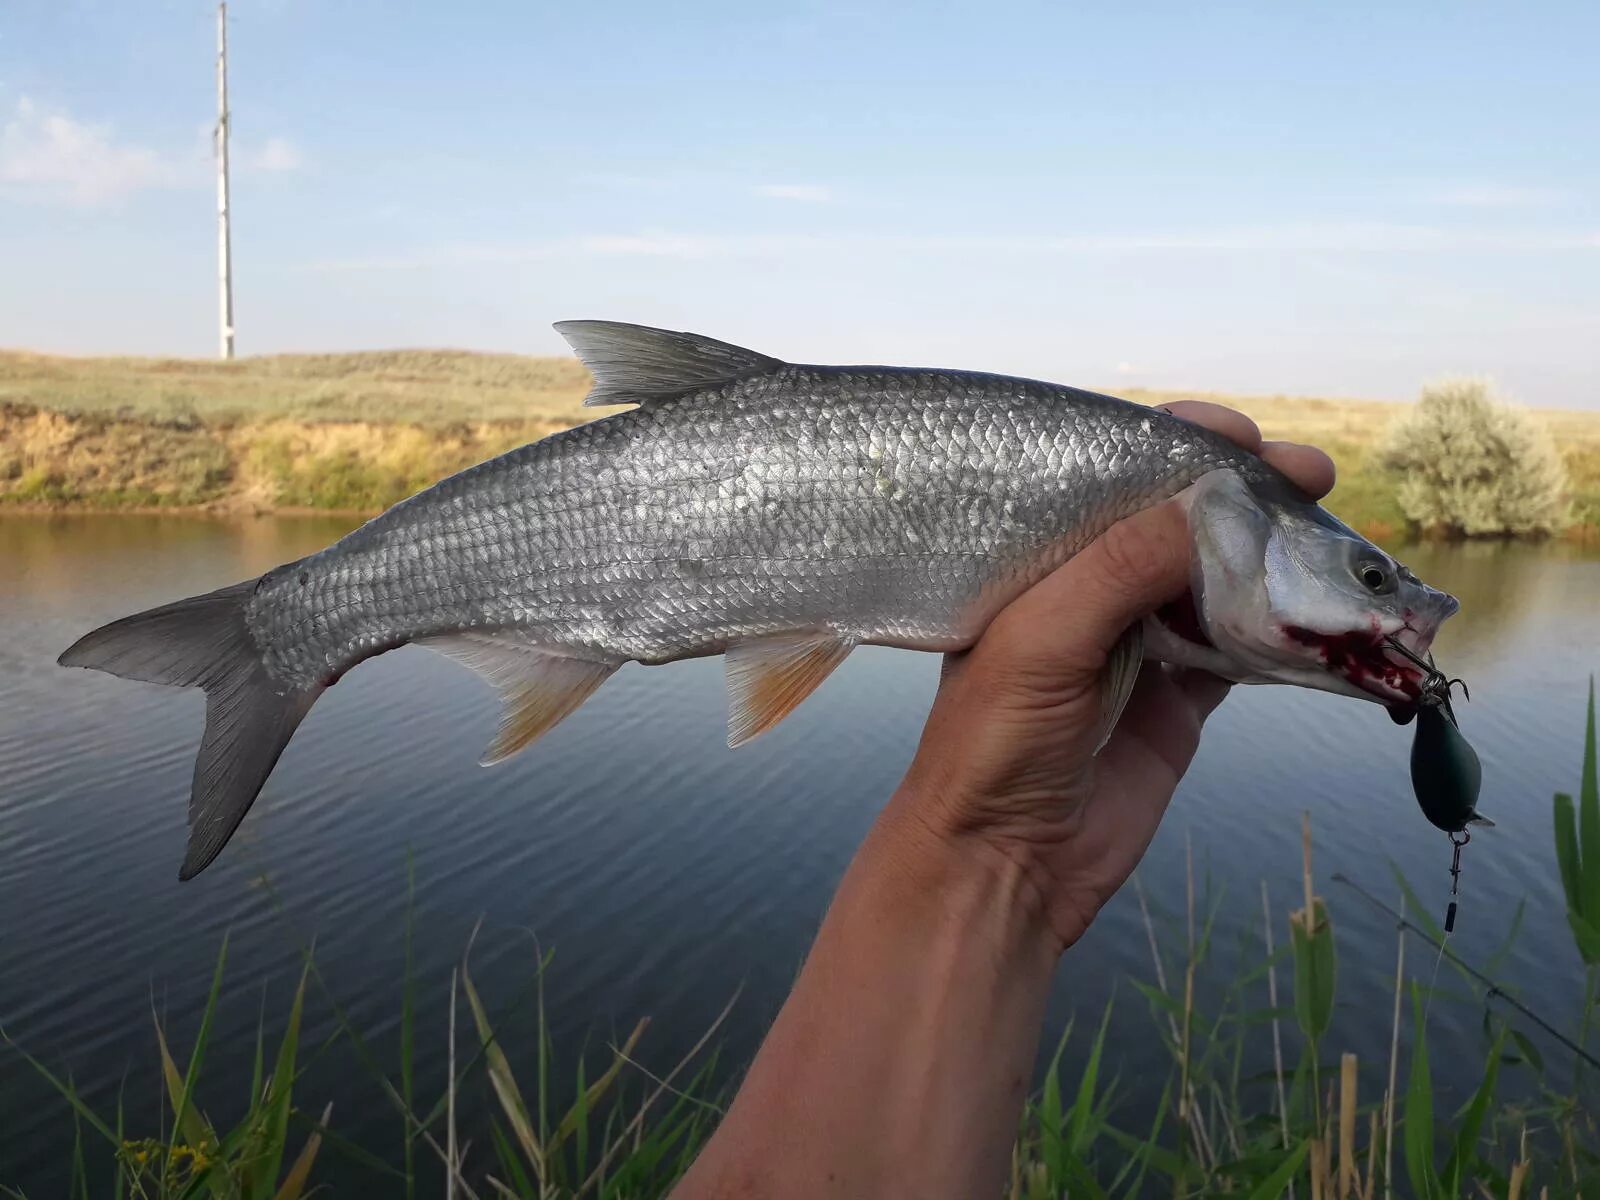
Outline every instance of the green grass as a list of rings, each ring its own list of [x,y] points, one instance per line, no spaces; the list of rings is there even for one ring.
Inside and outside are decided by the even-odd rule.
[[[191,506],[377,511],[463,466],[600,414],[581,408],[589,377],[576,360],[442,350],[410,350],[216,360],[66,357],[0,351],[0,504],[97,508]],[[1191,395],[1231,405],[1256,418],[1268,437],[1314,442],[1328,449],[1340,468],[1340,482],[1328,505],[1351,523],[1377,536],[1393,535],[1405,525],[1394,499],[1394,480],[1376,467],[1374,450],[1401,405],[1350,399],[1133,391],[1128,398],[1156,405]],[[1600,413],[1544,411],[1537,413],[1563,451],[1570,479],[1575,537],[1600,537]]]
[[[1555,851],[1588,990],[1566,1062],[1544,1056],[1564,1047],[1546,1036],[1540,1052],[1514,984],[1491,979],[1521,928],[1520,907],[1501,946],[1478,971],[1444,947],[1448,986],[1420,985],[1443,935],[1396,870],[1408,917],[1401,921],[1392,1011],[1362,1011],[1341,998],[1332,906],[1313,890],[1311,830],[1305,820],[1303,892],[1293,912],[1274,911],[1263,884],[1261,937],[1219,950],[1214,930],[1223,894],[1203,880],[1198,898],[1191,864],[1186,911],[1153,917],[1139,892],[1152,954],[1149,976],[1127,981],[1148,1007],[1149,1031],[1168,1059],[1157,1102],[1135,1124],[1109,1035],[1111,1004],[1088,1026],[1070,1022],[1023,1114],[1003,1195],[1010,1200],[1159,1195],[1270,1200],[1296,1187],[1298,1197],[1575,1197],[1600,1191],[1600,1080],[1582,1061],[1597,1004],[1600,954],[1588,925],[1599,892],[1600,802],[1592,698],[1576,805],[1564,794],[1555,800]],[[309,953],[269,1072],[260,1028],[241,1120],[225,1130],[211,1124],[202,1105],[203,1068],[227,959],[224,938],[194,1045],[181,1069],[158,1022],[155,1030],[168,1109],[157,1129],[132,1127],[120,1101],[114,1117],[94,1112],[65,1077],[9,1043],[61,1093],[76,1132],[61,1171],[67,1196],[298,1198],[329,1153],[351,1155],[390,1194],[412,1196],[425,1181],[454,1176],[459,1195],[568,1200],[653,1200],[666,1195],[710,1135],[727,1099],[712,1047],[730,1005],[677,1065],[658,1076],[633,1066],[647,1021],[602,1054],[554,1042],[542,993],[549,956],[534,962],[534,1045],[509,1045],[471,978],[470,945],[450,983],[447,1074],[443,1095],[419,1097],[413,1070],[416,1027],[409,895],[398,994],[402,1046],[398,1080],[327,991]],[[312,994],[329,1004],[339,1030],[319,1053],[338,1043],[368,1080],[370,1103],[390,1110],[404,1134],[391,1162],[339,1139],[329,1109],[297,1098],[300,1028]],[[1482,1037],[1439,1048],[1429,1008],[1459,1002],[1465,991]],[[1431,1066],[1442,1055],[1479,1064],[1479,1082],[1463,1104],[1449,1106]],[[486,1128],[460,1128],[457,1099],[471,1087],[493,1097]],[[1339,1052],[1341,1039],[1376,1028],[1392,1048],[1377,1062]],[[1063,1067],[1069,1046],[1083,1050],[1075,1076]],[[1537,1007],[1544,997],[1536,979],[1526,1001]]]

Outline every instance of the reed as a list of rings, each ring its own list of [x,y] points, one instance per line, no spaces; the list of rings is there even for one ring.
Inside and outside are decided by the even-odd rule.
[[[1571,1039],[1558,1036],[1509,985],[1446,953],[1483,1012],[1484,1044],[1449,1046],[1453,1059],[1475,1054],[1480,1078],[1464,1104],[1450,1106],[1434,1077],[1428,987],[1406,976],[1405,939],[1431,936],[1425,913],[1400,918],[1389,1060],[1380,1087],[1348,1050],[1326,1065],[1321,1054],[1381,1015],[1339,1005],[1334,914],[1313,886],[1311,825],[1304,822],[1301,904],[1286,915],[1291,940],[1279,946],[1265,887],[1263,946],[1236,963],[1218,954],[1212,940],[1219,899],[1189,883],[1183,914],[1163,925],[1137,889],[1152,954],[1151,979],[1131,979],[1169,1063],[1154,1103],[1138,1104],[1116,1070],[1110,1004],[1081,1041],[1072,1022],[1043,1066],[1040,1087],[1025,1106],[1003,1194],[1014,1200],[1229,1195],[1258,1200],[1296,1193],[1317,1200],[1384,1197],[1575,1197],[1600,1195],[1600,1092],[1595,1071],[1581,1072],[1594,992]],[[201,1023],[186,1056],[176,1055],[159,1020],[154,1027],[165,1106],[159,1113],[97,1113],[71,1081],[6,1038],[10,1051],[56,1087],[73,1128],[62,1140],[64,1193],[70,1197],[228,1197],[291,1200],[310,1193],[330,1153],[370,1171],[375,1192],[477,1198],[645,1200],[666,1195],[714,1128],[727,1092],[714,1045],[737,996],[672,1069],[656,1075],[637,1064],[646,1021],[598,1054],[556,1044],[542,1005],[549,954],[533,955],[531,1001],[537,1017],[534,1045],[504,1045],[496,1017],[473,981],[470,944],[451,979],[447,1029],[420,1030],[413,1019],[409,902],[406,919],[399,1078],[384,1071],[360,1030],[330,996],[309,952],[270,1068],[261,1025],[240,1121],[223,1128],[201,1102],[208,1048],[228,954],[222,941]],[[319,1000],[331,1010],[341,1044],[371,1081],[372,1102],[392,1108],[405,1133],[392,1162],[337,1137],[332,1109],[299,1096],[300,1036],[307,1004]],[[1582,919],[1590,861],[1584,839],[1599,801],[1592,702],[1572,829],[1556,807],[1556,842]],[[440,1096],[418,1095],[413,1039],[442,1038],[449,1068]],[[459,1095],[468,1088],[486,1089],[494,1104],[486,1123],[462,1129]],[[1533,1034],[1570,1053],[1573,1065],[1535,1049]],[[1292,996],[1279,998],[1278,968],[1290,974]],[[1576,923],[1573,942],[1583,963],[1588,947]],[[1083,1065],[1069,1075],[1065,1063],[1079,1049]],[[1431,998],[1448,1005],[1460,984]],[[1166,969],[1168,956],[1183,963],[1181,977]]]

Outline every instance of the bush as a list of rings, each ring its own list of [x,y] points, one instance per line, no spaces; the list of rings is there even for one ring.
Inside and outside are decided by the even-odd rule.
[[[1562,528],[1567,517],[1565,468],[1549,438],[1528,416],[1500,401],[1485,382],[1466,379],[1442,381],[1425,387],[1416,408],[1393,425],[1382,453],[1383,466],[1399,475],[1396,498],[1406,519],[1416,528],[1451,537],[1541,536]]]

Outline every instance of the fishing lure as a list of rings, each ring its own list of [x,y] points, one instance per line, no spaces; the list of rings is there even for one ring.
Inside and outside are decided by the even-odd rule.
[[[1482,820],[1476,809],[1482,778],[1481,764],[1471,745],[1461,733],[1447,698],[1432,702],[1425,698],[1419,709],[1410,759],[1411,778],[1418,803],[1427,819],[1438,828],[1452,835],[1465,832],[1469,824]]]
[[[1391,645],[1427,671],[1415,709],[1391,715],[1403,723],[1414,716],[1416,724],[1410,758],[1410,771],[1415,796],[1425,817],[1436,827],[1448,833],[1453,847],[1451,895],[1444,928],[1447,933],[1453,931],[1460,871],[1461,849],[1470,842],[1469,825],[1493,826],[1493,822],[1478,813],[1476,807],[1482,783],[1482,767],[1476,752],[1460,731],[1451,700],[1451,688],[1459,686],[1464,696],[1471,698],[1463,681],[1449,678],[1436,668],[1431,658],[1424,660],[1391,638]]]

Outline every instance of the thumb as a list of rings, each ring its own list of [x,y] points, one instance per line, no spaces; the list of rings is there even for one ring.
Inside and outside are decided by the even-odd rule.
[[[1186,515],[1178,504],[1168,501],[1118,522],[1050,575],[1016,599],[997,616],[972,652],[975,667],[981,658],[985,672],[1010,681],[1013,686],[1045,691],[1064,698],[1063,692],[1086,690],[1097,683],[1109,652],[1127,628],[1186,590],[1189,582],[1190,539]]]

